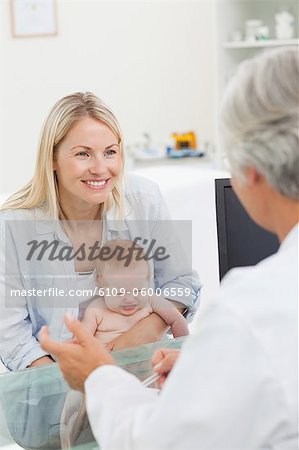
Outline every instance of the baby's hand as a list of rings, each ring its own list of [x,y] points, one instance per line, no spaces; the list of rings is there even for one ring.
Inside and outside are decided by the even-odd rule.
[[[152,359],[153,372],[160,374],[160,378],[156,382],[158,388],[162,388],[165,381],[168,375],[172,369],[177,360],[181,350],[173,349],[159,349],[154,352]]]

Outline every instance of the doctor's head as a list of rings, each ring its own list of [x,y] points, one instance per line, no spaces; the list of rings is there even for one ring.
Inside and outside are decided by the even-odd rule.
[[[225,148],[232,176],[233,186],[242,203],[255,221],[271,231],[271,218],[267,216],[268,208],[267,201],[268,197],[267,192],[275,193],[276,197],[298,205],[299,195],[299,113],[298,109],[299,99],[299,61],[297,48],[285,48],[278,50],[268,51],[253,59],[243,62],[239,67],[235,76],[228,86],[223,102],[221,118]]]

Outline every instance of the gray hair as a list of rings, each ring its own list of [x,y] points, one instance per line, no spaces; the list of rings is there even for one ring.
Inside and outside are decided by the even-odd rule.
[[[265,177],[270,185],[276,190],[287,197],[298,200],[299,196],[299,57],[297,48],[284,47],[278,50],[267,51],[259,56],[244,62],[240,65],[235,76],[228,87],[223,102],[221,114],[221,122],[224,139],[225,148],[231,168],[232,174],[244,182],[244,168],[253,166]]]

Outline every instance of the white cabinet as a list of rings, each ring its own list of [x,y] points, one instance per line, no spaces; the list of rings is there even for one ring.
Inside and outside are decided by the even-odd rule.
[[[299,52],[299,0],[215,0],[216,32],[216,56],[215,93],[216,105],[215,110],[219,115],[219,109],[224,90],[229,80],[235,71],[238,64],[245,59],[253,57],[257,53],[274,47],[290,45],[297,46]],[[294,16],[294,36],[292,39],[280,40],[276,39],[275,30],[275,15],[283,8],[287,8],[290,13]],[[265,40],[250,41],[246,40],[245,31],[245,23],[249,20],[261,20],[265,26],[269,28],[269,39]],[[221,140],[219,133],[218,121],[216,118],[216,145],[218,166],[223,168],[222,147]]]

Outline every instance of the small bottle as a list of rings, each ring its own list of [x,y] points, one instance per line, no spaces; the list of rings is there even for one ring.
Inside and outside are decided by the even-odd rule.
[[[294,36],[294,17],[290,12],[288,8],[281,8],[277,14],[275,16],[275,34],[277,39],[292,39]]]
[[[255,42],[257,39],[258,41],[258,32],[259,28],[263,26],[263,22],[261,20],[253,19],[251,20],[247,20],[245,24],[245,40],[248,42]]]
[[[261,40],[268,40],[270,35],[270,31],[268,26],[261,26],[258,31],[258,39]]]

